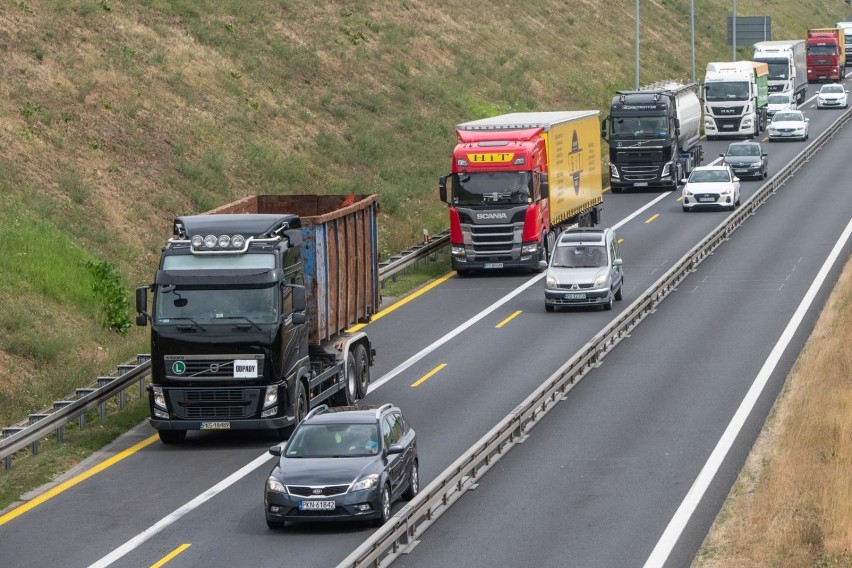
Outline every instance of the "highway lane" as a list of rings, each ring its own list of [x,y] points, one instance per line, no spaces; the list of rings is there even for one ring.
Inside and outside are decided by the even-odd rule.
[[[848,158],[852,127],[848,127],[687,280],[669,299],[591,373],[531,433],[527,441],[510,452],[424,536],[416,548],[393,565],[408,568],[451,565],[480,566],[642,566],[716,446],[815,277],[850,220],[852,199],[845,181],[852,173]],[[716,516],[824,302],[852,250],[848,239],[827,279],[773,372],[752,413],[664,565],[688,567]],[[665,555],[649,565],[662,565]]]
[[[544,314],[540,282],[485,318],[461,339],[452,340],[368,396],[367,403],[391,401],[401,405],[419,432],[423,478],[427,482],[484,433],[609,320],[612,313]],[[17,546],[0,548],[0,563],[20,566],[52,564],[59,558],[72,565],[86,565],[107,554],[259,456],[274,440],[260,434],[241,441],[232,436],[197,434],[182,449],[155,444],[49,502],[0,527],[0,538]],[[171,540],[195,543],[172,562],[198,563],[201,554],[224,558],[230,550],[250,548],[260,557],[271,561],[283,546],[307,565],[333,564],[361,542],[371,529],[362,527],[308,527],[274,534],[265,528],[261,507],[262,481],[271,466],[271,461],[210,500],[198,510],[202,523],[191,513],[145,543],[116,566],[154,562],[170,549]],[[373,377],[380,377],[528,280],[531,276],[503,274],[464,279],[452,278],[436,289],[373,323],[367,328],[380,354]],[[660,273],[720,221],[720,213],[686,219],[672,194],[620,229],[630,269],[627,274],[627,301],[646,288]],[[661,196],[656,191],[605,196],[604,222],[612,224]],[[798,143],[772,145],[772,171],[802,147]],[[441,362],[450,362],[447,369],[415,389],[409,385]],[[705,143],[708,159],[726,147],[726,142]],[[519,308],[524,312],[499,331],[493,327]],[[246,519],[239,533],[233,534],[233,519]],[[759,183],[745,182],[744,197]],[[145,437],[151,430],[141,429],[136,437]],[[649,223],[644,222],[657,212],[661,216]],[[222,520],[221,533],[214,520]],[[325,546],[332,537],[336,546]]]

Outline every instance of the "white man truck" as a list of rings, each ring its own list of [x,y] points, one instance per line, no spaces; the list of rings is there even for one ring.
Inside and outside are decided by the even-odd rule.
[[[791,92],[795,97],[797,104],[802,104],[805,99],[808,85],[807,72],[807,49],[805,40],[781,40],[777,41],[766,41],[755,43],[752,60],[756,62],[765,62],[768,66],[768,89],[770,93]]]
[[[708,62],[703,89],[705,106],[704,123],[705,133],[708,140],[725,137],[741,137],[752,138],[759,135],[766,127],[768,102],[768,65],[762,62],[739,61],[735,62]]]

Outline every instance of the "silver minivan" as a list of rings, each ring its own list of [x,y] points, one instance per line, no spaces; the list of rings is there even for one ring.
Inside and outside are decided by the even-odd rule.
[[[612,310],[614,300],[618,301],[622,300],[623,278],[623,265],[615,231],[609,228],[599,229],[579,228],[565,231],[561,234],[551,255],[548,265],[545,282],[545,307],[547,311],[553,311],[560,306],[602,306],[604,310]]]

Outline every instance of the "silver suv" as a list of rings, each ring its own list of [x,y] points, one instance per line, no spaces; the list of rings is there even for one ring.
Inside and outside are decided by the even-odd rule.
[[[557,306],[602,306],[604,310],[612,310],[614,300],[622,301],[623,277],[623,265],[615,231],[609,228],[602,229],[580,228],[563,232],[557,242],[548,264],[545,283],[545,307],[547,311],[554,311]]]

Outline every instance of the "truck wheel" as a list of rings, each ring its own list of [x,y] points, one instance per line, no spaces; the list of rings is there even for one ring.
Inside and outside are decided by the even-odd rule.
[[[336,392],[331,401],[332,405],[337,406],[350,406],[356,401],[358,392],[358,380],[356,366],[356,361],[352,351],[347,354],[346,360],[344,382],[343,388]]]
[[[165,444],[177,444],[181,443],[185,440],[187,432],[186,430],[158,430],[158,434],[161,442]]]
[[[371,381],[370,372],[370,364],[367,351],[363,344],[358,343],[353,350],[355,365],[357,385],[357,398],[365,398]]]
[[[307,394],[304,387],[304,383],[300,380],[298,380],[295,391],[294,398],[294,426],[299,424],[305,417],[308,411],[308,401]]]

